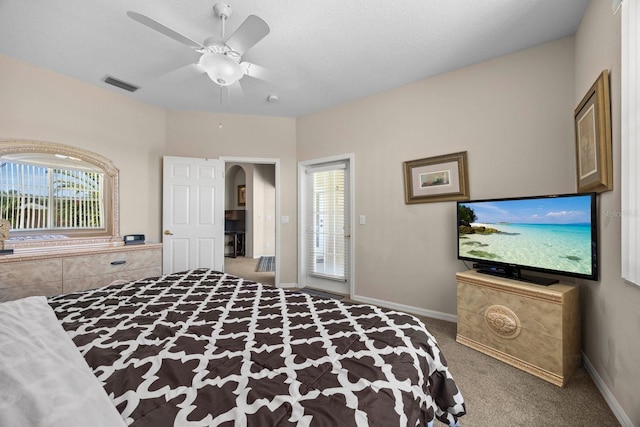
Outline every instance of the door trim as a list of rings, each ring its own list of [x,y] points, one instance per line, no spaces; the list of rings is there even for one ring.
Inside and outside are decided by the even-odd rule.
[[[346,202],[349,206],[349,215],[348,219],[349,223],[350,237],[348,245],[349,251],[349,262],[348,269],[350,298],[355,294],[355,242],[356,238],[355,221],[355,159],[354,153],[345,154],[303,161],[298,162],[298,261],[298,284],[301,285],[305,283],[305,255],[304,250],[305,240],[304,236],[305,198],[305,190],[303,184],[307,167],[321,164],[342,161],[348,162],[349,168],[349,198]]]
[[[275,276],[274,283],[275,287],[280,287],[280,263],[281,259],[280,255],[281,251],[280,249],[281,243],[280,234],[281,230],[280,223],[280,159],[276,158],[243,157],[231,156],[220,156],[219,159],[225,162],[225,170],[226,168],[226,163],[273,164],[275,168],[275,250]]]

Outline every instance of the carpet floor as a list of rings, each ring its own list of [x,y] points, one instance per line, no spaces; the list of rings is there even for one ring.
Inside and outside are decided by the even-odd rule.
[[[257,272],[256,270],[259,260],[254,258],[238,257],[237,258],[225,257],[225,272],[240,277],[255,281],[267,285],[275,286],[275,271]]]

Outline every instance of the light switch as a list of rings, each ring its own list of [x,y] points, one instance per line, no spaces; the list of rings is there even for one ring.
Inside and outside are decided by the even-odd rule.
[[[365,215],[360,215],[359,219],[359,223],[360,225],[364,225],[366,224],[366,220]]]
[[[289,222],[289,216],[281,216],[281,223],[284,224],[288,224]]]

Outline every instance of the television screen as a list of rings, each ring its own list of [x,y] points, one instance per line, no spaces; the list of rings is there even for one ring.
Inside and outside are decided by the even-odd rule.
[[[590,193],[469,201],[457,201],[458,237],[458,259],[478,262],[477,268],[485,267],[488,273],[494,272],[518,279],[521,269],[578,277],[593,280],[598,280],[597,259],[597,222],[595,193]]]

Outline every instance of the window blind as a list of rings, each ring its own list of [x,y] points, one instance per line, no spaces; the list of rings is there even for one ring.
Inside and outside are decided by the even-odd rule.
[[[49,167],[16,162],[2,162],[0,174],[0,202],[1,216],[11,222],[11,230],[17,231],[63,229],[104,229],[104,205],[103,201],[104,177],[102,173]]]

